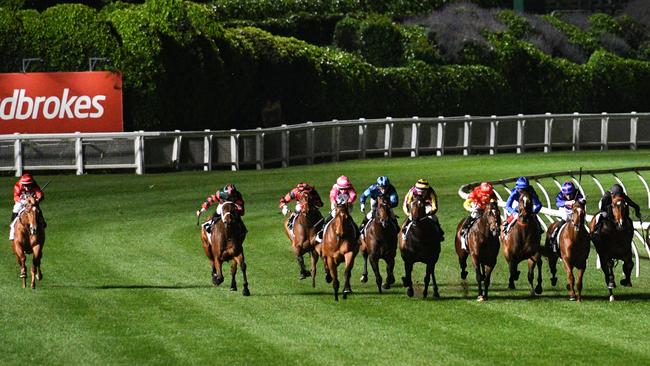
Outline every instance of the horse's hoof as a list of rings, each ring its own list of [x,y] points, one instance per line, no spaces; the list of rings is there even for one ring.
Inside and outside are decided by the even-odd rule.
[[[414,292],[413,288],[408,288],[407,291],[407,296],[409,297],[413,297],[414,293]]]
[[[22,278],[26,278],[27,277],[26,273],[21,273],[19,277]]]
[[[574,296],[570,296],[569,299],[569,301],[575,301],[578,299]]]
[[[613,282],[609,282],[607,286],[609,290],[616,288],[616,284]]]
[[[386,283],[389,285],[391,285],[395,283],[396,281],[394,276],[393,275],[389,275],[386,280]]]
[[[364,274],[364,276],[363,274],[360,278],[360,282],[365,283],[368,281],[368,276]]]
[[[307,271],[305,271],[300,273],[299,278],[301,280],[311,277],[311,272]]]
[[[614,295],[610,295],[609,297],[609,301],[612,302],[616,301],[615,300]]]
[[[461,274],[461,279],[464,280],[467,278],[468,272],[466,271],[462,271]]]
[[[37,280],[41,281],[43,278],[43,277],[42,273],[38,273],[36,276]]]
[[[345,295],[353,293],[352,292],[351,288],[346,288],[343,290],[343,294]]]
[[[434,292],[433,297],[436,298],[440,298],[439,292],[436,290],[434,290]]]
[[[519,278],[521,271],[517,271],[514,277],[514,279],[516,282]]]
[[[333,279],[332,278],[329,274],[326,274],[325,279],[326,283],[331,283]]]
[[[552,279],[551,277],[551,284],[552,286],[556,286],[558,280],[557,277],[553,277]]]
[[[515,290],[516,288],[514,284],[515,283],[510,283],[508,286],[508,290]]]
[[[540,295],[542,294],[543,290],[541,285],[537,285],[534,290],[535,294]]]
[[[347,298],[347,293],[343,292],[342,297],[345,301]]]
[[[406,287],[407,287],[406,277],[402,276],[401,278],[403,286]]]
[[[382,287],[382,288],[386,290],[390,289],[391,285],[387,282],[383,284]]]
[[[248,288],[246,287],[245,287],[242,292],[242,295],[245,296],[250,296],[250,292]]]
[[[625,278],[620,280],[620,284],[625,287],[632,287],[631,281],[629,279]]]
[[[232,288],[231,286],[230,291],[234,292],[237,291],[237,287],[235,286],[233,287]]]
[[[482,295],[479,295],[477,298],[477,302],[482,302],[486,300]]]

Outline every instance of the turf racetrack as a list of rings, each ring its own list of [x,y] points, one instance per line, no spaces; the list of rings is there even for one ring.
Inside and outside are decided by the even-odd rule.
[[[18,268],[7,240],[0,254],[0,364],[217,364],[224,365],[277,364],[284,365],[413,364],[612,364],[649,364],[650,262],[643,252],[640,278],[633,277],[633,288],[616,288],[617,301],[609,304],[601,270],[595,270],[593,247],[585,275],[584,303],[567,302],[564,269],[558,267],[560,280],[555,289],[550,285],[548,267],[544,264],[544,294],[531,299],[523,262],[519,265],[522,275],[515,291],[507,291],[507,266],[501,254],[494,272],[489,302],[477,303],[473,270],[468,278],[469,290],[464,293],[452,241],[454,228],[464,213],[456,190],[466,182],[562,170],[648,165],[649,151],[592,152],[461,157],[380,159],[260,171],[226,172],[187,172],[138,176],[133,174],[36,176],[41,185],[51,179],[42,207],[49,223],[42,267],[44,277],[35,290],[19,288]],[[415,265],[416,298],[407,298],[401,285],[378,295],[371,272],[368,284],[359,283],[362,260],[358,255],[352,278],[353,295],[336,303],[319,262],[317,288],[311,288],[309,280],[299,281],[297,264],[281,227],[283,218],[277,208],[277,199],[296,183],[305,180],[315,185],[324,199],[337,175],[347,174],[360,192],[379,175],[388,174],[401,195],[420,176],[429,178],[440,197],[440,219],[447,234],[436,273],[442,298],[420,300],[424,265]],[[211,284],[209,264],[202,250],[194,213],[206,195],[229,181],[237,183],[246,201],[246,222],[250,231],[245,246],[252,297],[241,296],[241,273],[238,272],[239,292],[230,292],[228,266],[224,266],[226,281],[218,289]],[[644,208],[647,199],[637,178],[623,174],[633,198]],[[1,207],[9,221],[13,178],[2,177],[0,188],[6,194]],[[595,210],[596,187],[587,183],[589,213]],[[404,271],[399,253],[395,269],[398,282]],[[354,214],[357,223],[361,217],[356,204]],[[7,237],[7,225],[3,225],[0,235]],[[616,268],[617,283],[620,279],[621,265]]]

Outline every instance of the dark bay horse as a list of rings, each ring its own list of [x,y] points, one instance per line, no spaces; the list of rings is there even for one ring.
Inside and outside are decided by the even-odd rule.
[[[581,293],[582,289],[583,276],[587,265],[587,259],[589,255],[590,247],[589,235],[585,227],[585,218],[586,214],[584,204],[577,200],[573,206],[573,212],[570,220],[559,229],[558,240],[560,253],[567,275],[567,289],[569,292],[569,300],[574,301],[582,301],[582,297]],[[573,272],[574,267],[578,270],[578,279],[576,284]],[[549,240],[547,237],[547,247]]]
[[[621,285],[631,287],[631,272],[634,266],[632,248],[631,248],[634,231],[631,220],[629,218],[629,208],[624,199],[619,196],[612,197],[612,203],[608,210],[606,217],[600,217],[600,220],[604,220],[601,227],[599,240],[592,241],[600,258],[601,267],[604,273],[606,283],[608,287],[610,295],[610,301],[614,301],[613,288],[615,288],[614,265],[615,260],[623,260],[623,270],[625,278],[620,281]],[[594,233],[595,225],[599,215],[595,215],[591,221],[589,227],[592,234]]]
[[[382,294],[382,288],[387,289],[395,282],[394,271],[395,259],[397,248],[397,237],[399,230],[393,222],[389,198],[383,195],[378,197],[375,215],[367,225],[364,236],[362,236],[360,249],[364,259],[364,267],[361,282],[367,282],[368,278],[367,263],[370,256],[371,266],[375,275],[378,291]],[[383,259],[386,263],[387,276],[386,281],[382,286],[382,278],[379,269],[379,259]]]
[[[294,253],[300,270],[300,279],[304,279],[311,275],[312,279],[312,286],[315,287],[316,265],[318,258],[318,254],[315,249],[317,244],[316,239],[316,235],[319,229],[318,225],[322,225],[323,217],[318,209],[313,205],[309,195],[304,194],[299,201],[301,209],[299,214],[297,213],[293,223],[292,231],[288,226],[290,217],[285,220],[284,225],[285,232],[290,241]],[[311,271],[307,271],[305,267],[303,255],[309,253],[311,257]]]
[[[467,258],[471,256],[476,275],[476,279],[478,287],[478,296],[477,301],[483,301],[488,299],[488,290],[490,283],[491,273],[496,263],[499,251],[500,244],[499,237],[501,221],[500,212],[497,202],[492,202],[482,213],[481,215],[469,230],[466,242],[466,248],[462,248],[461,235],[461,229],[466,219],[461,220],[458,226],[455,241],[456,254],[458,254],[461,271],[461,277],[464,281],[468,273],[466,272],[467,263]]]
[[[542,294],[541,258],[541,248],[540,244],[541,240],[540,225],[536,216],[533,212],[533,204],[528,192],[524,191],[520,194],[519,203],[519,215],[507,234],[501,233],[501,240],[503,244],[503,253],[505,258],[509,265],[509,271],[510,275],[508,289],[515,289],[515,281],[518,280],[520,272],[517,269],[518,264],[524,260],[528,259],[528,278],[531,288],[531,295]],[[537,287],[533,285],[535,265],[538,269]]]
[[[212,265],[212,279],[214,284],[218,286],[225,280],[222,271],[222,262],[233,260],[231,267],[231,291],[237,291],[236,279],[237,265],[241,267],[244,288],[242,293],[245,297],[250,295],[246,273],[247,267],[244,257],[243,244],[246,234],[242,232],[241,218],[237,213],[237,205],[232,202],[225,202],[222,206],[222,212],[221,219],[212,224],[211,235],[207,233],[205,227],[202,228],[201,237],[204,250]]]
[[[337,267],[341,262],[345,262],[344,280],[343,299],[346,299],[348,294],[351,293],[350,280],[355,258],[359,250],[359,243],[356,232],[356,228],[349,213],[347,201],[337,204],[334,217],[327,225],[324,232],[320,250],[325,264],[325,269],[332,280],[335,300],[338,301],[339,288],[340,284],[338,278]]]
[[[19,214],[15,224],[14,239],[12,243],[12,247],[20,267],[20,277],[22,280],[22,287],[26,289],[26,254],[33,254],[31,269],[31,288],[35,290],[35,279],[42,280],[43,276],[40,267],[45,239],[45,229],[44,225],[45,221],[39,206],[39,202],[34,197],[30,196],[26,198],[26,202],[23,209]]]
[[[430,277],[433,283],[433,297],[439,297],[438,288],[435,276],[435,266],[439,258],[441,250],[441,235],[433,219],[425,213],[425,207],[426,203],[423,197],[419,196],[415,196],[410,208],[410,213],[412,222],[405,238],[399,234],[399,246],[401,254],[405,267],[405,276],[402,278],[403,284],[407,289],[407,296],[412,297],[414,293],[411,275],[414,263],[419,262],[426,264],[426,271],[424,282],[423,298],[427,297]]]

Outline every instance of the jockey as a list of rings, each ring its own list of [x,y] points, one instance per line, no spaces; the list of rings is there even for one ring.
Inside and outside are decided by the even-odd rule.
[[[332,187],[329,194],[330,202],[330,212],[324,222],[323,228],[319,232],[316,239],[319,243],[321,241],[325,227],[332,219],[335,215],[336,212],[337,202],[347,201],[349,211],[352,211],[353,205],[356,200],[357,193],[347,176],[343,175],[338,177],[336,182]],[[355,223],[355,228],[358,238],[358,228]]]
[[[215,215],[213,215],[212,219],[203,224],[209,234],[213,224],[221,218],[223,204],[227,202],[231,202],[236,204],[236,211],[239,216],[244,216],[245,212],[244,201],[240,192],[239,192],[234,184],[228,182],[222,189],[207,197],[205,201],[202,204],[200,209],[196,213],[197,217],[207,210],[209,207],[218,202],[218,206]],[[247,230],[242,220],[239,220],[241,224],[242,232],[244,235],[247,231]]]
[[[599,203],[599,207],[598,218],[592,234],[592,241],[597,242],[600,238],[600,231],[605,218],[606,218],[611,208],[612,200],[615,197],[622,197],[628,206],[633,208],[635,211],[636,218],[641,218],[640,206],[630,199],[626,194],[620,184],[614,184],[609,191],[605,192]],[[632,225],[631,220],[629,220],[631,225]]]
[[[44,195],[40,187],[36,182],[30,173],[24,173],[14,185],[14,201],[15,203],[12,211],[9,240],[14,240],[14,223],[20,212],[23,208],[25,203],[25,198],[28,196],[33,196],[37,201],[41,201],[44,199]],[[46,225],[44,222],[44,228]]]
[[[576,202],[586,203],[585,199],[580,191],[576,189],[574,183],[570,181],[566,181],[562,186],[560,191],[556,197],[556,206],[561,213],[562,214],[561,219],[555,226],[550,238],[550,242],[553,252],[558,252],[558,247],[557,236],[559,233],[559,229],[569,220],[570,220],[573,213],[573,204]]]
[[[465,221],[461,230],[461,238],[464,238],[471,227],[491,202],[495,202],[498,200],[493,187],[489,182],[484,182],[473,189],[464,203],[463,206],[466,210],[470,212],[470,216]]]
[[[377,203],[377,199],[381,196],[385,196],[389,199],[391,208],[397,207],[399,201],[397,192],[394,186],[390,182],[388,177],[384,176],[377,177],[376,183],[368,187],[362,194],[360,198],[360,208],[361,212],[365,212],[365,204],[367,199],[370,198],[370,210],[364,218],[362,224],[361,222],[362,232],[365,228],[365,225],[371,220],[375,213]],[[391,211],[391,216],[396,226],[398,226],[394,213]]]
[[[294,199],[296,202],[294,213],[290,217],[288,223],[289,230],[292,230],[294,220],[298,213],[300,213],[302,208],[299,201],[301,200],[304,195],[307,195],[311,203],[318,209],[324,206],[320,196],[313,186],[303,182],[301,182],[284,196],[280,199],[279,206],[282,211],[282,215],[286,215],[289,211],[288,204]]]
[[[434,223],[439,229],[441,237],[441,241],[444,241],[444,233],[435,214],[438,212],[438,198],[435,192],[429,184],[428,180],[420,178],[413,187],[410,188],[405,196],[402,208],[407,218],[402,228],[402,234],[403,240],[406,240],[406,236],[412,220],[410,213],[410,206],[416,196],[420,196],[424,198],[426,203],[425,212],[434,222]]]
[[[531,198],[533,206],[533,212],[535,215],[541,210],[542,206],[536,192],[532,186],[530,186],[528,179],[522,176],[517,179],[515,186],[512,190],[505,206],[505,209],[507,213],[507,225],[504,226],[504,233],[507,234],[508,230],[518,216],[519,212],[518,204],[520,195],[522,191],[527,191]],[[541,224],[539,229],[542,230]]]

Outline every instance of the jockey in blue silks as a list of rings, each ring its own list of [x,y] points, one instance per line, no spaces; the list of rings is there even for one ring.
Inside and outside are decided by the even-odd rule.
[[[522,191],[527,191],[532,201],[533,207],[533,213],[536,215],[541,210],[542,206],[535,190],[529,183],[528,179],[522,176],[518,178],[515,184],[506,203],[505,208],[508,216],[507,219],[508,224],[505,226],[504,231],[507,235],[508,230],[519,214],[518,202]]]
[[[360,208],[363,213],[365,210],[365,204],[368,198],[370,198],[370,203],[371,209],[366,215],[361,225],[362,232],[365,226],[374,216],[378,198],[382,196],[388,197],[392,209],[397,206],[399,202],[398,194],[394,186],[390,182],[389,178],[385,176],[381,176],[377,178],[376,183],[371,185],[363,192],[360,198]],[[398,225],[394,214],[391,209],[391,215],[397,228]]]
[[[550,245],[553,252],[557,252],[559,248],[558,247],[557,237],[562,226],[569,220],[570,220],[573,212],[573,205],[577,202],[584,204],[586,203],[585,199],[579,190],[575,187],[574,183],[570,181],[566,181],[562,186],[560,191],[556,197],[556,206],[561,213],[561,220],[552,226],[553,229],[550,236]]]

